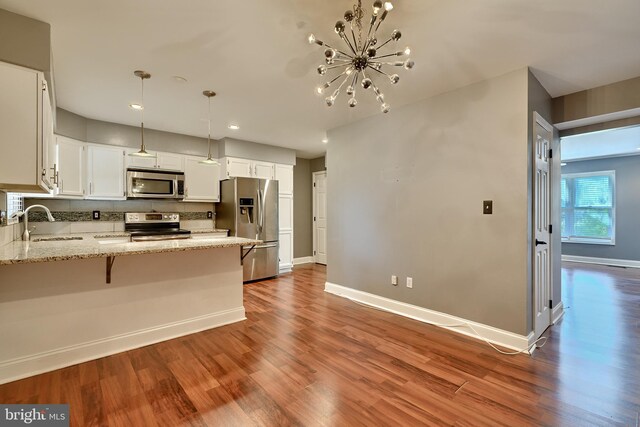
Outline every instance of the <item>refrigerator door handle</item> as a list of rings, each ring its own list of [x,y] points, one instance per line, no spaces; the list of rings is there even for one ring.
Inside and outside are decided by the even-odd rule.
[[[263,225],[262,218],[263,207],[262,205],[261,192],[258,188],[257,193],[257,210],[258,210],[256,219],[257,225],[258,234],[261,234]]]

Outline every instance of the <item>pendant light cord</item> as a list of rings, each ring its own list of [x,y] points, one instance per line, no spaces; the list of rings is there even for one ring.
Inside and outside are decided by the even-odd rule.
[[[211,135],[210,137],[211,131],[211,97],[208,97],[208,159],[212,159],[211,152]]]
[[[141,150],[142,152],[146,151],[146,148],[144,142],[144,111],[145,107],[144,100],[144,76],[141,76],[141,101],[142,105],[141,114]]]

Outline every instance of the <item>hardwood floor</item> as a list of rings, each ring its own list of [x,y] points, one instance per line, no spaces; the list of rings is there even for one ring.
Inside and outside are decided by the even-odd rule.
[[[215,426],[280,425],[392,426],[405,425],[568,425],[615,425],[638,426],[640,391],[640,270],[593,266],[567,263],[563,271],[563,297],[567,312],[559,324],[547,331],[549,342],[532,356],[502,356],[481,342],[419,322],[369,308],[323,292],[326,272],[322,266],[301,266],[276,280],[245,285],[246,321],[96,360],[0,386],[0,403],[70,403],[72,425],[150,426],[207,425]]]

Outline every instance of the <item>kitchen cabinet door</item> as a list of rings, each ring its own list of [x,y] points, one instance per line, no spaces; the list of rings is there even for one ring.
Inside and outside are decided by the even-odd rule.
[[[125,200],[125,180],[124,151],[122,148],[107,146],[89,145],[87,149],[87,166],[88,188],[87,199],[118,200]]]
[[[226,158],[226,178],[239,177],[252,177],[252,166],[251,161],[246,159],[232,158]]]
[[[56,136],[57,146],[57,159],[58,175],[57,180],[58,196],[69,197],[78,197],[80,198],[84,196],[84,157],[85,143],[61,136]]]
[[[252,176],[256,178],[267,179],[274,179],[274,165],[273,163],[258,161],[252,161]]]
[[[279,235],[279,272],[282,273],[287,272],[292,270],[293,264],[293,232],[283,232],[281,231]]]
[[[54,190],[58,183],[58,170],[56,150],[57,147],[54,134],[53,115],[47,83],[45,81],[42,93],[42,144],[43,180],[48,189]]]
[[[279,231],[289,231],[293,232],[293,196],[289,195],[281,195],[279,198],[279,205],[278,209],[279,215]]]
[[[200,163],[203,159],[199,157],[185,157],[185,202],[218,202],[220,199],[220,166]]]
[[[159,152],[157,154],[157,167],[164,170],[184,172],[184,162],[185,156],[179,154]]]
[[[139,151],[139,149],[126,149],[126,168],[139,169],[157,169],[157,157],[140,157],[128,155]],[[157,154],[151,151],[147,151],[151,154]]]
[[[293,195],[293,165],[287,165],[275,164],[275,178],[279,183],[279,195]]]
[[[49,193],[51,189],[48,173],[48,143],[52,129],[51,110],[44,76],[41,72],[1,62],[0,63],[0,189],[8,191]],[[49,103],[49,111],[45,110]]]

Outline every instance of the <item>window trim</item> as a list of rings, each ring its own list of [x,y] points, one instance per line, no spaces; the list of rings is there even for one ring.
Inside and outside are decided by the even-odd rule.
[[[616,215],[617,207],[616,184],[616,170],[605,170],[603,171],[584,172],[576,173],[565,173],[561,174],[561,178],[575,178],[608,175],[612,177],[612,205],[611,209],[612,213],[611,217],[612,221],[611,230],[612,228],[611,238],[604,239],[584,237],[565,237],[561,235],[561,242],[566,243],[589,244],[598,245],[615,246],[616,230]],[[566,208],[559,207],[561,211]],[[576,209],[575,206],[571,209]]]

